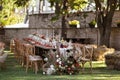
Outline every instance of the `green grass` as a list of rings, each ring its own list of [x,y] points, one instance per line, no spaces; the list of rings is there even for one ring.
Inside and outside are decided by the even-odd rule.
[[[11,54],[9,53],[6,63],[7,69],[3,70],[0,70],[0,80],[120,80],[120,71],[114,70],[110,70],[106,68],[106,66],[103,61],[94,61],[93,64],[93,72],[91,75],[90,71],[88,62],[85,66],[86,68],[85,67],[85,72],[83,75],[81,71],[79,74],[75,75],[43,75],[41,71],[38,72],[38,74],[33,74],[35,73],[31,70],[29,70],[27,74],[25,71],[25,68],[21,67],[21,65],[19,65],[13,55],[14,54]]]

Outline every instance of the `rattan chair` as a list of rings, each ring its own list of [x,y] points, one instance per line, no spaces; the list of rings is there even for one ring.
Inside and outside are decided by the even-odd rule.
[[[28,72],[28,69],[31,65],[34,70],[35,72],[36,75],[37,73],[39,68],[39,64],[38,64],[39,62],[42,66],[43,62],[43,61],[41,57],[40,56],[36,56],[35,53],[35,46],[28,44],[25,45],[25,50],[26,54],[25,52],[26,60],[26,72]],[[42,68],[42,67],[41,66],[41,68]]]
[[[84,66],[86,62],[89,62],[91,71],[92,74],[92,57],[94,50],[93,52],[94,49],[92,45],[85,45],[83,48],[83,52],[82,57],[80,62],[82,63],[82,71],[84,71]]]

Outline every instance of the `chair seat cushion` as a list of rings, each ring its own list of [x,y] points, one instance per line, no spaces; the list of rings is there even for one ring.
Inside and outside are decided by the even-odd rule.
[[[90,59],[85,58],[81,58],[81,61],[90,61]]]
[[[35,56],[29,55],[29,60],[34,61],[39,61],[43,59],[39,56],[33,55]]]
[[[5,53],[1,56],[0,57],[0,63],[4,63],[4,62],[6,59],[8,54],[6,53]]]

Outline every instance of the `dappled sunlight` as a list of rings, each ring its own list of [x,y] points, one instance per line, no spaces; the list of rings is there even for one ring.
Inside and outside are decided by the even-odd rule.
[[[106,67],[105,61],[93,61],[92,64],[94,65],[93,68],[100,67]]]
[[[11,51],[6,50],[3,52],[10,53],[11,53]]]
[[[1,79],[5,80],[9,80],[7,79],[12,80],[81,80],[79,79],[84,80],[94,80],[98,79],[103,80],[108,80],[106,79],[115,80],[120,79],[119,75],[120,73],[120,71],[112,70],[107,69],[104,61],[93,61],[92,63],[93,67],[93,71],[91,74],[90,70],[90,67],[88,61],[85,65],[85,70],[83,74],[82,72],[82,68],[79,73],[75,75],[55,75],[57,74],[51,75],[44,75],[43,76],[42,71],[38,71],[38,74],[34,74],[33,70],[31,69],[29,69],[28,73],[25,72],[25,68],[20,65],[19,64],[15,58],[14,59],[14,54],[9,51],[5,51],[9,54],[6,62],[7,68],[4,72],[4,70],[0,72],[0,75]],[[6,77],[3,76],[6,75]]]

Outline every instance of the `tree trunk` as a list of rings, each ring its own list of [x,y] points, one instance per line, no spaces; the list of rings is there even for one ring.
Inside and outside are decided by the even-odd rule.
[[[61,22],[62,26],[61,34],[62,38],[65,38],[63,39],[67,38],[67,17],[68,5],[67,6],[68,0],[63,0],[63,10],[64,12],[62,16],[62,24]]]
[[[114,13],[112,13],[106,16],[104,16],[100,14],[98,18],[99,18],[98,20],[98,22],[99,20],[98,25],[100,36],[100,45],[107,45],[105,46],[110,47],[110,40],[111,30],[112,18]]]
[[[106,45],[108,48],[110,45],[110,37],[111,31],[111,27],[108,29],[109,28],[105,28],[108,26],[104,26],[103,29],[99,29],[100,33],[100,45]],[[112,25],[108,25],[110,26]]]
[[[103,7],[100,0],[94,0],[96,5],[97,17],[97,22],[99,30],[100,36],[100,45],[107,45],[105,46],[110,47],[110,40],[111,28],[112,20],[117,4],[117,0],[107,0],[107,4],[106,7]]]
[[[67,25],[66,21],[67,23],[66,15],[62,16],[62,24],[61,22],[62,26],[61,29],[62,27],[61,34],[62,38],[65,38],[63,39],[67,38]]]
[[[119,1],[119,12],[120,10],[120,0]]]

